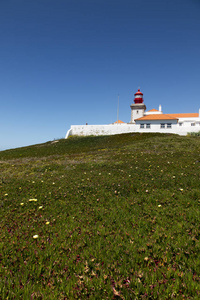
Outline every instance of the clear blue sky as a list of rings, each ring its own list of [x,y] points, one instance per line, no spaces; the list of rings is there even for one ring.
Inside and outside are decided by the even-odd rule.
[[[157,108],[161,104],[164,113],[198,112],[200,105],[200,0],[53,0],[0,0],[0,99],[1,103],[0,116],[0,150],[44,142],[55,139],[64,137],[71,125],[86,124],[108,124],[116,121],[118,96],[120,101],[118,118],[129,123],[131,114],[130,105],[133,101],[134,94],[139,86],[144,94],[144,101],[148,109]]]

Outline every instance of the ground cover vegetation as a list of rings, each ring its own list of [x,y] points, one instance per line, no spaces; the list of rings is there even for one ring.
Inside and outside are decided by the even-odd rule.
[[[190,136],[200,136],[200,131],[198,132],[191,132],[187,134]]]
[[[60,140],[38,145],[0,152],[0,161],[1,177],[0,181],[1,229],[0,251],[1,255],[1,269],[0,294],[3,299],[171,299],[200,299],[200,191],[199,187],[200,169],[200,137],[154,134],[124,134],[124,135],[93,137],[73,137],[66,140]]]

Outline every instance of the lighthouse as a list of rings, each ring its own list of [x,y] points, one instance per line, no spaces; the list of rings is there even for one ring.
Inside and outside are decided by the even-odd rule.
[[[134,95],[134,104],[131,104],[131,123],[135,123],[135,119],[137,119],[144,116],[144,113],[146,109],[146,107],[144,103],[143,94],[140,90],[139,88],[138,90]]]

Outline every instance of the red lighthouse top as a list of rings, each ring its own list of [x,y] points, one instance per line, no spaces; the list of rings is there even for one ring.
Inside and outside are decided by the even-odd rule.
[[[140,92],[140,89],[138,89],[138,93],[137,91],[134,95],[135,96],[134,101],[135,104],[139,103],[143,103],[144,99],[143,101],[143,93]]]

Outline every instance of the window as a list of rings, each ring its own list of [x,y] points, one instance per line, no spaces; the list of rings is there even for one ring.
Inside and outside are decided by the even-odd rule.
[[[195,123],[191,123],[191,126],[195,126]]]
[[[169,122],[167,125],[167,128],[171,128],[172,126],[171,122],[170,124]]]
[[[151,127],[150,124],[146,124],[146,128],[150,128]]]
[[[138,109],[136,113],[138,114],[139,113]]]
[[[144,128],[144,124],[140,124],[140,128]]]
[[[160,128],[165,128],[165,124],[163,123],[161,123],[160,126]]]
[[[183,125],[182,121],[180,124],[179,122],[179,126],[182,126]]]

